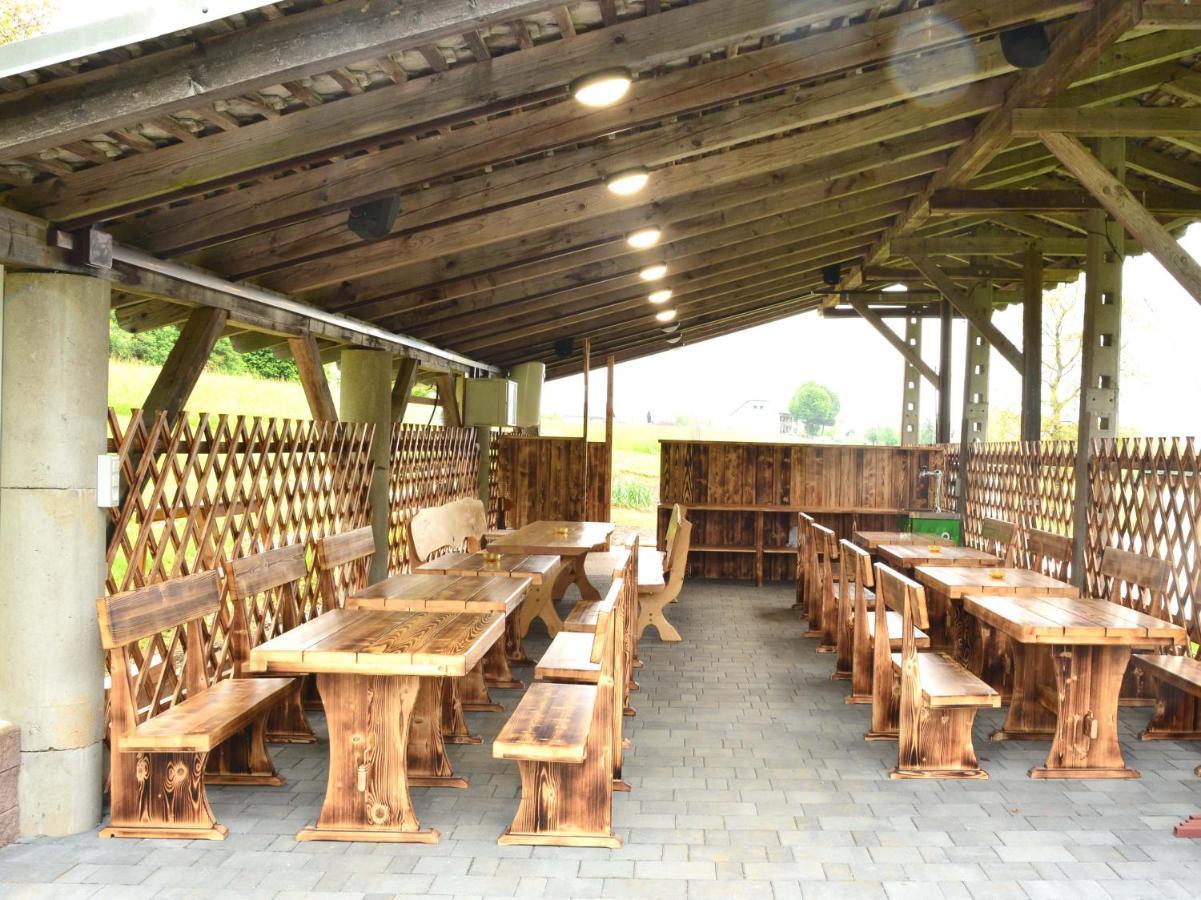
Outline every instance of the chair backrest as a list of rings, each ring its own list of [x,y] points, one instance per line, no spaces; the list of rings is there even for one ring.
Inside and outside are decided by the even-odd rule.
[[[414,564],[420,564],[443,552],[456,552],[466,548],[473,552],[480,549],[483,534],[487,529],[487,518],[483,502],[477,498],[465,498],[439,506],[421,510],[414,515],[409,526],[409,543],[410,561]]]
[[[315,563],[318,574],[320,607],[316,610],[318,614],[327,610],[344,607],[346,598],[367,585],[370,562],[375,550],[373,528],[369,525],[345,532],[317,539]]]
[[[669,518],[665,534],[664,571],[668,571],[671,567],[676,536],[684,517],[683,507],[678,503],[673,505],[672,511]]]
[[[673,544],[668,548],[671,555],[671,566],[668,572],[666,582],[666,589],[670,590],[674,588],[677,592],[682,584],[687,572],[692,530],[692,521],[683,518],[675,534]]]
[[[217,612],[221,604],[220,584],[215,570],[153,584],[136,590],[99,598],[96,603],[101,642],[109,654],[111,734],[124,734],[144,720],[207,688],[206,645],[201,620]],[[130,652],[135,646],[140,653]]]
[[[1172,574],[1171,568],[1166,561],[1113,547],[1107,547],[1103,551],[1099,574],[1108,581],[1107,589],[1103,587],[1105,597],[1114,602],[1166,619],[1169,615],[1165,605],[1164,594]]]
[[[924,590],[920,584],[882,563],[875,563],[875,580],[878,608],[882,612],[887,609],[901,613],[906,619],[903,641],[907,637],[913,641],[916,650],[916,640],[912,634],[913,628],[925,630],[930,627]],[[877,629],[882,624],[877,620]]]
[[[253,554],[224,562],[226,581],[234,607],[228,641],[219,660],[218,670],[222,671],[231,664],[236,678],[241,675],[252,648],[301,624],[302,617],[298,604],[296,584],[307,576],[306,549],[304,544],[294,544]]]
[[[1027,556],[1027,565],[1031,569],[1061,580],[1067,580],[1072,560],[1072,539],[1066,536],[1036,529],[1030,527],[1025,533]]]
[[[987,552],[994,553],[1002,559],[1004,565],[1008,566],[1013,564],[1015,555],[1017,526],[1013,523],[999,519],[982,517],[979,528]]]

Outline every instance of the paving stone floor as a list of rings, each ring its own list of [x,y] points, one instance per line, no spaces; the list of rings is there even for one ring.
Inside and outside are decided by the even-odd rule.
[[[1024,773],[1044,758],[1046,744],[989,744],[985,736],[1001,723],[1000,713],[982,714],[976,728],[978,750],[991,779],[978,782],[893,782],[886,777],[896,746],[862,741],[868,709],[843,704],[847,684],[830,682],[831,656],[818,654],[791,610],[791,588],[694,581],[671,612],[685,640],[675,646],[644,639],[636,718],[627,721],[634,745],[625,765],[633,793],[615,796],[613,819],[625,845],[619,851],[496,846],[496,836],[509,824],[518,792],[516,765],[491,759],[490,744],[504,717],[472,713],[469,723],[486,737],[483,745],[451,747],[455,769],[472,780],[469,790],[414,790],[419,817],[443,834],[439,845],[296,843],[292,835],[317,815],[324,788],[325,746],[279,746],[274,754],[289,783],[281,789],[213,788],[212,807],[231,832],[225,842],[99,840],[94,833],[21,843],[0,851],[0,895],[7,897],[330,897],[403,896],[438,897],[919,898],[1199,897],[1201,842],[1172,838],[1171,825],[1201,810],[1201,779],[1193,775],[1201,747],[1172,743],[1141,744],[1134,736],[1148,716],[1145,709],[1123,709],[1124,751],[1143,776],[1139,781],[1031,781]],[[517,692],[495,692],[511,708]],[[546,642],[536,639],[530,649],[536,657]]]

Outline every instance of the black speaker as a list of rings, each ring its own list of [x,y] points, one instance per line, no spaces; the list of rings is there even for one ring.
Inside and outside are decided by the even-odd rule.
[[[370,241],[379,240],[387,236],[391,231],[401,207],[400,195],[391,195],[358,205],[350,208],[347,224],[350,230],[360,238]]]
[[[1049,58],[1050,46],[1048,36],[1043,24],[1033,23],[1008,30],[1000,34],[1000,43],[1005,60],[1015,67],[1022,69],[1031,69],[1042,65]]]
[[[832,264],[824,267],[821,271],[823,282],[830,287],[836,287],[839,283],[841,279],[841,268],[839,264]]]
[[[558,339],[554,342],[554,350],[556,355],[560,358],[568,358],[574,353],[574,339],[569,337]]]

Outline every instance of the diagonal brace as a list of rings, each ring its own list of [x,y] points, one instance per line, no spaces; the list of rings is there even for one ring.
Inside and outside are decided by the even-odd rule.
[[[912,365],[919,371],[924,378],[937,388],[938,384],[938,374],[921,357],[921,356],[887,325],[879,315],[860,299],[851,299],[850,304],[861,317],[870,324]]]

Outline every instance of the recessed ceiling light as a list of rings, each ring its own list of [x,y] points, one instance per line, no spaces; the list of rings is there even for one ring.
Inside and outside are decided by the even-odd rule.
[[[628,69],[614,68],[589,74],[573,81],[570,86],[570,93],[578,102],[591,107],[605,107],[618,102],[627,92],[632,82],[632,76]]]
[[[681,343],[683,335],[679,334],[665,339],[667,344],[673,345],[677,345]]]
[[[668,334],[672,334],[678,331],[680,327],[679,322],[675,323],[672,323],[662,328],[663,333]]]
[[[675,309],[664,309],[655,314],[655,318],[660,322],[666,323],[675,320],[677,313]]]
[[[650,293],[648,296],[648,300],[653,304],[660,304],[665,302],[670,299],[673,293],[672,289],[664,288]]]
[[[606,185],[611,192],[624,196],[634,194],[643,188],[649,180],[649,172],[644,168],[635,168],[610,176],[606,181]]]
[[[639,249],[644,249],[653,246],[659,241],[661,234],[661,230],[656,226],[651,226],[639,229],[627,235],[627,241],[630,246]]]
[[[667,265],[660,263],[651,265],[641,270],[639,273],[640,278],[645,281],[654,281],[663,278],[667,272]]]

